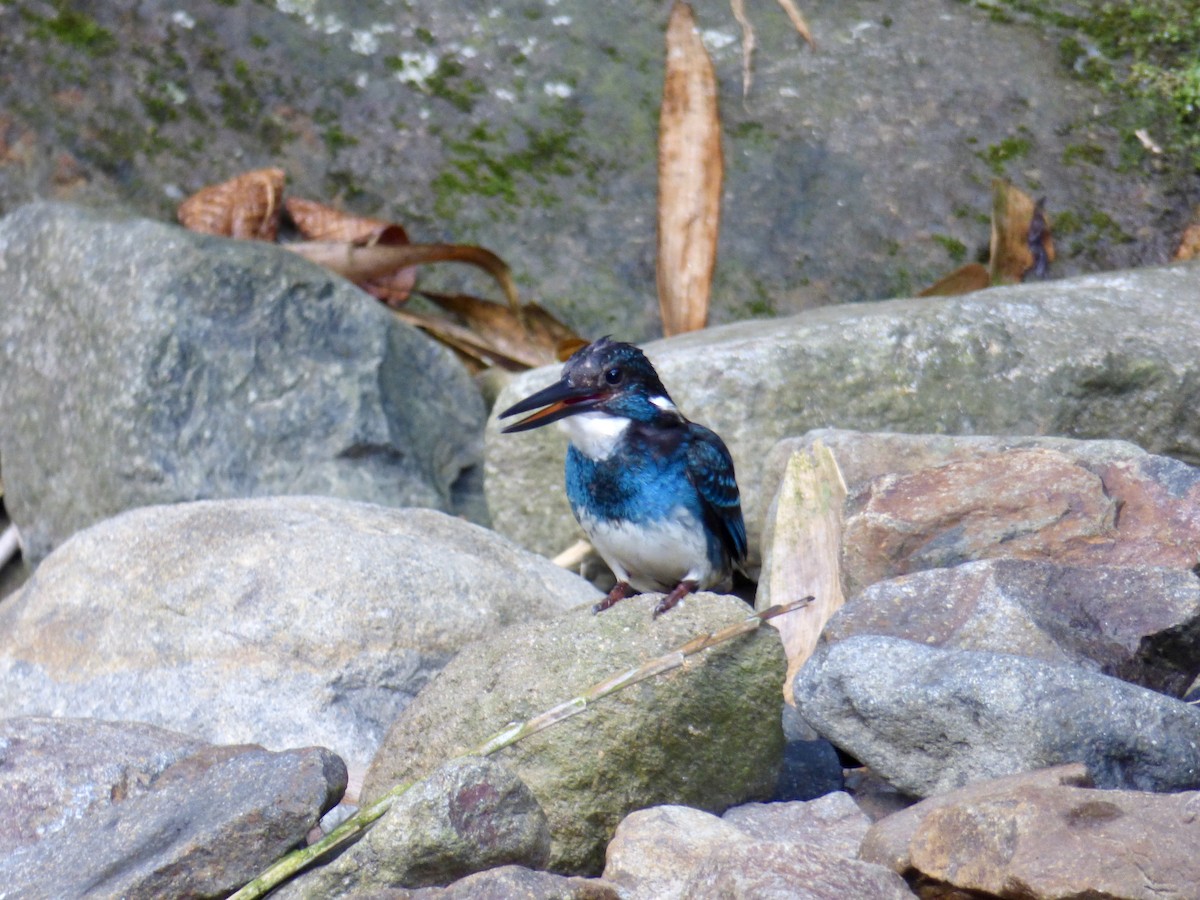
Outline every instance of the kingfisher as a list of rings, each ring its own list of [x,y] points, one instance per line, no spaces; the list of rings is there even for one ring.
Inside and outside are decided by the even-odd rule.
[[[653,612],[654,618],[675,606],[687,593],[714,588],[727,589],[735,566],[740,566],[747,554],[746,533],[732,458],[722,439],[708,428],[688,420],[675,405],[649,360],[636,346],[604,337],[578,350],[565,363],[559,381],[502,411],[501,419],[534,410],[532,414],[503,429],[504,433],[521,432],[558,421],[570,440],[565,462],[566,492],[575,517],[618,581],[606,597],[592,608],[598,613],[636,592],[664,592]]]

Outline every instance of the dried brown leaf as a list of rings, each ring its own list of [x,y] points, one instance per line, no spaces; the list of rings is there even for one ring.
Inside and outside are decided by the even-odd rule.
[[[280,168],[265,168],[247,172],[225,182],[203,188],[182,202],[177,211],[178,220],[186,228],[199,232],[235,238],[274,241],[277,237],[285,172]]]
[[[952,272],[918,294],[919,297],[938,296],[955,296],[969,293],[987,288],[991,285],[989,270],[980,263],[969,263]]]
[[[342,242],[358,246],[400,246],[409,244],[407,233],[401,225],[384,220],[353,215],[319,202],[298,198],[289,198],[285,203],[286,210],[302,237],[313,241]],[[388,305],[396,307],[407,301],[416,282],[417,269],[409,266],[359,284],[363,289]]]
[[[468,295],[422,292],[423,295],[458,317],[477,339],[480,347],[484,348],[499,360],[509,361],[520,368],[532,368],[557,362],[557,350],[564,342],[581,340],[573,331],[536,303],[523,305],[519,318],[509,307]]]
[[[788,16],[796,30],[811,48],[816,49],[815,41],[807,24],[792,0],[778,0],[779,4]]]
[[[499,283],[515,315],[520,318],[522,314],[518,295],[507,264],[492,252],[478,246],[446,244],[405,244],[399,245],[377,244],[362,246],[353,243],[324,241],[303,241],[284,245],[288,249],[336,272],[356,284],[364,285],[408,267],[435,262],[456,262],[469,264],[485,270]]]
[[[286,209],[301,236],[308,240],[346,242],[362,246],[368,246],[380,243],[387,245],[400,245],[410,243],[407,234],[402,225],[384,220],[354,215],[319,202],[300,198],[289,198],[285,203]]]
[[[707,320],[713,268],[715,264],[723,173],[716,81],[712,63],[695,28],[694,18],[689,4],[676,0],[671,12],[666,36],[666,70],[660,115],[657,285],[665,336],[703,328]]]
[[[1200,257],[1200,223],[1195,223],[1186,227],[1181,237],[1180,244],[1173,258],[1177,261],[1189,260]]]
[[[752,60],[756,44],[756,37],[751,23],[745,12],[744,0],[730,0],[731,10],[742,31],[742,78],[743,98],[748,96],[752,81]]]
[[[993,204],[990,255],[990,280],[992,284],[1011,284],[1020,282],[1027,272],[1035,268],[1044,269],[1054,258],[1053,241],[1040,204],[1035,204],[1031,197],[1002,179],[994,179],[992,183]]]

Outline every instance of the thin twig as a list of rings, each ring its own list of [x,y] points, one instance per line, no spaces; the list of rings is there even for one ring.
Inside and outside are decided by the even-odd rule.
[[[0,535],[0,567],[6,565],[20,550],[20,540],[18,531],[16,525],[10,523]]]
[[[589,704],[646,679],[681,666],[687,657],[757,629],[764,622],[807,605],[814,599],[810,596],[792,602],[773,606],[717,631],[697,636],[675,650],[595,684],[579,695],[521,723],[513,723],[490,737],[466,756],[489,756],[525,738],[586,710]],[[359,835],[388,811],[393,803],[416,782],[408,782],[394,788],[370,806],[362,809],[320,841],[285,856],[228,899],[230,900],[255,900],[311,864]]]

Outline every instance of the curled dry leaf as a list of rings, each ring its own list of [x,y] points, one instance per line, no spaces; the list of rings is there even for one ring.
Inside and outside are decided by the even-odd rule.
[[[706,325],[718,237],[723,168],[715,76],[712,63],[695,28],[693,13],[686,3],[676,0],[671,12],[666,35],[666,68],[660,118],[657,282],[664,336],[701,329]]]
[[[538,304],[523,304],[519,318],[509,307],[468,295],[421,292],[426,297],[458,318],[476,338],[480,349],[486,350],[497,364],[509,368],[528,368],[551,364],[557,361],[559,348],[566,342],[582,342],[581,338]]]
[[[298,198],[289,198],[284,205],[299,234],[307,240],[326,242],[341,242],[356,246],[401,246],[410,244],[407,233],[401,225],[383,220],[353,215],[319,202]],[[407,300],[416,282],[416,267],[408,266],[359,284],[360,287],[389,306],[399,306]]]
[[[1179,247],[1172,258],[1177,261],[1181,261],[1200,258],[1200,223],[1193,223],[1184,230]]]
[[[986,288],[990,286],[990,275],[988,269],[980,263],[969,263],[942,278],[918,294],[919,297],[938,296],[955,296],[969,293]]]
[[[458,262],[473,265],[489,273],[498,282],[515,315],[520,319],[522,312],[517,291],[507,264],[492,252],[472,245],[438,244],[412,244],[394,245],[376,244],[368,246],[326,241],[304,241],[284,245],[287,249],[336,272],[343,277],[357,284],[365,284],[407,267],[436,262]]]
[[[235,238],[274,241],[277,237],[285,173],[279,168],[265,168],[248,172],[222,183],[205,187],[183,201],[177,211],[178,219],[184,227],[194,231]]]
[[[1002,179],[994,179],[992,183],[993,204],[990,255],[990,280],[992,284],[1007,284],[1018,283],[1031,271],[1040,277],[1044,276],[1055,256],[1054,248],[1042,201],[1036,204],[1028,195]]]

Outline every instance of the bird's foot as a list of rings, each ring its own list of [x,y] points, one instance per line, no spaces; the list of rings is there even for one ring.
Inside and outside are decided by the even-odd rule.
[[[621,600],[629,596],[632,589],[628,582],[618,581],[610,591],[605,599],[593,605],[592,609],[593,615],[606,610]]]
[[[698,587],[698,583],[694,581],[683,581],[678,585],[668,594],[660,600],[653,610],[653,618],[657,618],[660,614],[664,613],[677,605],[686,594],[696,591]]]

